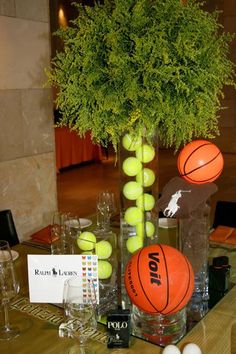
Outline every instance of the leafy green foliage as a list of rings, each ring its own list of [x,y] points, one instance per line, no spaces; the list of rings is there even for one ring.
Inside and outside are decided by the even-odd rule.
[[[156,130],[163,145],[177,147],[195,138],[211,138],[218,134],[218,113],[224,85],[235,86],[234,64],[229,59],[229,43],[234,37],[223,32],[218,22],[218,14],[205,12],[197,0],[189,0],[185,6],[180,0],[106,0],[103,5],[97,4],[93,7],[83,7],[77,4],[79,15],[69,28],[59,30],[57,34],[64,42],[64,51],[57,54],[52,61],[52,69],[48,71],[49,83],[59,88],[57,104],[63,115],[60,125],[66,125],[82,134],[90,130],[94,141],[105,144],[110,141],[116,146],[121,136],[128,131],[135,134],[144,128],[149,132]]]

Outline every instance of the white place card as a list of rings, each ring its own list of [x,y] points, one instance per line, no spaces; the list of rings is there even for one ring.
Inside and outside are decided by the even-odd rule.
[[[63,303],[63,288],[65,280],[69,278],[78,276],[84,279],[92,279],[96,290],[97,302],[99,303],[98,267],[98,260],[96,255],[27,255],[28,265],[28,272],[29,290],[30,302],[49,303]]]

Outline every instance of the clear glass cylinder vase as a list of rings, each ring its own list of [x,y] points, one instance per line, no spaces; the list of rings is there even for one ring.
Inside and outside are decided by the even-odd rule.
[[[164,346],[177,343],[186,333],[186,307],[176,313],[168,315],[157,314],[155,315],[151,315],[142,311],[133,305],[131,318],[132,328],[133,335],[159,345]]]
[[[186,332],[186,308],[170,315],[154,314],[154,315],[146,313],[131,303],[127,295],[124,284],[124,275],[127,263],[132,255],[140,249],[146,246],[153,244],[158,243],[158,211],[157,202],[159,194],[158,185],[158,142],[156,134],[149,136],[142,135],[133,137],[129,135],[125,135],[121,141],[119,155],[120,179],[120,233],[119,243],[120,249],[120,282],[121,286],[120,291],[121,297],[119,302],[123,309],[131,309],[132,330],[132,334],[156,344],[164,346],[173,343],[177,343],[183,336]]]
[[[209,298],[208,285],[209,281],[208,274],[208,258],[209,244],[210,222],[210,207],[208,202],[204,202],[187,217],[179,219],[179,247],[182,253],[185,254],[193,267],[195,284],[192,297],[187,307],[187,319],[188,329],[190,329],[199,321],[203,318],[208,311],[208,302]]]
[[[132,136],[128,134],[124,135],[120,144],[119,155],[120,183],[120,226],[121,231],[120,238],[120,252],[121,274],[121,301],[123,309],[131,309],[131,304],[125,290],[123,281],[126,265],[131,256],[139,249],[150,244],[157,243],[158,239],[158,213],[157,209],[158,189],[158,146],[157,137],[154,133],[148,136],[144,134],[137,136]]]
[[[106,230],[103,231],[99,230],[98,232],[94,231],[96,238],[96,243],[94,251],[98,258],[98,269],[99,291],[99,304],[97,307],[97,313],[100,318],[107,315],[107,314],[116,309],[118,305],[117,284],[117,256],[116,252],[117,246],[117,238],[115,233],[110,230],[106,231]]]

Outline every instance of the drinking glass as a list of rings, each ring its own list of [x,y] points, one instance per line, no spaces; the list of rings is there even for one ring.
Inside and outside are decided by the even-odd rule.
[[[103,191],[98,194],[97,199],[97,206],[96,204],[97,210],[97,224],[100,229],[104,231],[108,231],[110,228],[110,220],[111,216],[115,213],[116,210],[115,197],[113,192],[105,191]]]
[[[8,242],[0,239],[0,293],[1,305],[3,309],[4,317],[4,325],[0,329],[0,340],[9,340],[14,338],[18,336],[20,332],[18,327],[14,326],[15,325],[10,325],[9,318],[9,304],[11,300],[19,291],[19,284],[16,278],[12,257],[11,251]]]
[[[80,232],[80,225],[79,218],[69,213],[62,213],[58,211],[53,214],[53,217],[51,231],[51,254],[74,254],[76,249],[76,240],[78,232]]]
[[[67,241],[69,245],[70,250],[70,254],[77,254],[78,252],[77,238],[81,233],[81,229],[80,220],[78,216],[71,213],[68,213],[64,222],[64,228],[63,233],[64,231],[64,237]]]
[[[96,314],[97,301],[95,284],[93,283],[92,279],[88,279],[80,277],[74,277],[66,280],[64,284],[63,300],[65,312],[66,319],[70,326],[70,334],[73,338],[77,339],[80,345],[76,345],[77,349],[76,353],[82,353],[86,354],[95,353],[92,349],[87,346],[87,340],[95,331],[97,327]],[[74,346],[73,351],[74,353],[75,348]]]

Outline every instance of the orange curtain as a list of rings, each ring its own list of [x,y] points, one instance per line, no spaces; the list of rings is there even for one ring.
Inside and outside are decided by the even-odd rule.
[[[81,163],[82,162],[90,161],[94,160],[98,161],[102,160],[102,151],[100,146],[92,143],[90,133],[86,133],[84,138],[79,137],[76,132],[72,132],[66,127],[56,127],[55,130],[56,157],[56,166],[58,172],[62,168]]]

